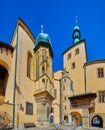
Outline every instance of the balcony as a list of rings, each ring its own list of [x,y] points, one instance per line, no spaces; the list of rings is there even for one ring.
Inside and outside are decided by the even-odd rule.
[[[77,108],[78,109],[82,108],[82,109],[86,108],[84,109],[90,108],[94,108],[95,107],[95,103],[96,93],[86,93],[84,94],[76,95],[69,97],[71,105],[70,106],[71,109]]]
[[[70,107],[72,109],[76,109],[74,108],[78,109],[83,108],[81,109],[88,108],[94,108],[95,106],[95,101],[91,102],[92,103],[88,102],[87,103],[85,102],[81,104],[77,103],[72,103]]]

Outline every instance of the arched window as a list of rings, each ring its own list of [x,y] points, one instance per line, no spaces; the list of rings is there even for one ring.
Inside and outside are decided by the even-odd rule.
[[[32,60],[32,56],[30,52],[28,52],[27,59],[27,77],[31,78],[29,77],[31,77],[31,70],[32,72],[31,67],[32,62],[31,64]]]
[[[46,52],[43,52],[42,55],[42,63],[46,61]]]
[[[103,127],[103,121],[101,117],[97,115],[93,117],[92,120],[92,126],[99,127]]]
[[[42,75],[46,74],[45,73],[45,68],[46,67],[42,66]]]
[[[42,86],[46,85],[45,84],[45,79],[42,79]]]

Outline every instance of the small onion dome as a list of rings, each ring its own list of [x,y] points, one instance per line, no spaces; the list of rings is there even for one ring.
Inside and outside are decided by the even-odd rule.
[[[50,53],[53,58],[53,56],[52,47],[49,35],[45,33],[43,33],[41,32],[38,36],[35,42],[35,45],[34,52],[41,46],[46,47],[50,49]]]
[[[46,43],[51,44],[50,38],[48,34],[44,33],[40,33],[37,38],[35,42],[35,45],[37,45],[41,42],[45,42]]]

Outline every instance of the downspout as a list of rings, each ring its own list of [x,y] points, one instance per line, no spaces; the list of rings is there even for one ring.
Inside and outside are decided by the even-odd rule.
[[[18,50],[18,23],[17,25],[16,31],[17,35],[16,40],[15,50],[16,48],[15,61],[14,74],[14,84],[13,97],[13,102],[12,115],[12,128],[16,127],[15,126],[15,103],[16,89],[16,80],[17,68],[17,64]]]
[[[85,88],[85,94],[87,92],[86,79],[86,65],[84,63],[84,76]]]
[[[62,90],[61,85],[61,79],[59,80],[60,84],[60,124],[62,124],[62,113],[61,108],[62,110],[61,106],[62,108],[61,99],[61,88]]]

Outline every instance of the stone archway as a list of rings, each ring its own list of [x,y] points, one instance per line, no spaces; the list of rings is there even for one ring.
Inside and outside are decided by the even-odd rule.
[[[73,124],[77,126],[77,125],[82,126],[82,117],[80,113],[75,111],[76,112],[72,112],[71,114],[72,116],[72,120]]]
[[[4,102],[5,98],[6,84],[7,86],[8,76],[8,72],[6,68],[0,64],[0,102]]]
[[[95,127],[101,127],[102,129],[103,125],[103,121],[101,117],[97,115],[93,117],[91,121],[92,126]]]

